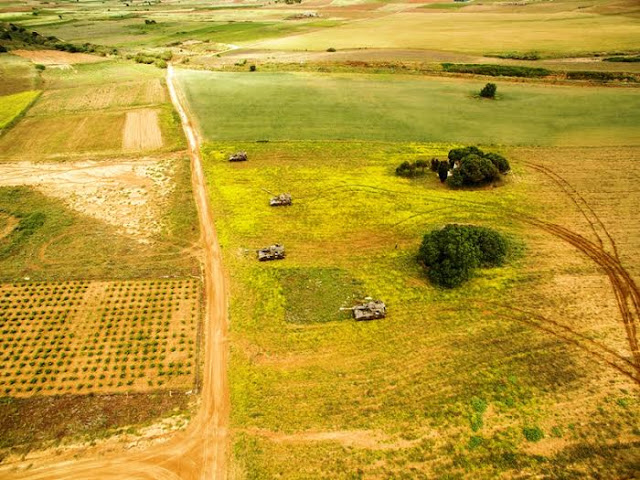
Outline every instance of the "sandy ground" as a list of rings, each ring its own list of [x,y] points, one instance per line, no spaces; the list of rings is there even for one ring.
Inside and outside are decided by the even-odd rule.
[[[18,219],[14,217],[0,212],[0,239],[4,238],[10,234],[18,224]]]
[[[70,163],[40,163],[22,162],[6,164],[0,164],[0,186],[11,186],[28,185],[34,187],[43,193],[62,200],[67,206],[79,212],[110,224],[126,234],[144,242],[149,242],[151,238],[159,233],[162,227],[159,208],[163,201],[172,191],[171,176],[173,167],[171,160],[146,159],[131,161],[104,162],[90,161]]]
[[[12,50],[11,53],[30,60],[35,63],[47,65],[70,65],[80,63],[92,63],[106,61],[105,57],[103,57],[81,53],[72,53],[53,50]]]
[[[230,405],[227,371],[228,357],[228,342],[227,282],[222,266],[222,256],[209,203],[198,139],[176,90],[172,67],[167,71],[167,81],[172,101],[181,118],[191,154],[193,190],[198,210],[203,248],[205,283],[205,354],[201,405],[198,413],[184,432],[178,433],[165,443],[153,444],[147,449],[126,453],[121,450],[108,454],[81,459],[72,453],[55,457],[40,457],[37,463],[32,463],[32,458],[26,458],[20,463],[0,467],[0,478],[59,479],[63,478],[67,480],[106,479],[223,479],[227,477],[226,470]]]
[[[123,151],[140,151],[160,148],[163,144],[157,110],[147,109],[140,109],[127,112],[123,133]]]

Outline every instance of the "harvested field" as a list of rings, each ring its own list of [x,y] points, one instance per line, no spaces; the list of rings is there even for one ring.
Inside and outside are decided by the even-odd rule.
[[[58,157],[71,153],[96,152],[105,151],[120,152],[122,144],[121,137],[125,120],[125,114],[120,112],[86,115],[79,115],[55,117],[32,117],[24,119],[0,139],[0,159],[17,159],[33,161],[41,161],[43,156],[51,156]]]
[[[8,55],[2,55],[0,58],[0,85],[0,95],[8,95],[21,92],[28,90],[35,90],[39,88],[39,78],[33,64],[20,57]]]
[[[93,63],[106,61],[106,58],[98,56],[81,53],[71,53],[62,51],[50,50],[13,50],[11,53],[30,60],[35,63],[52,66],[57,65],[69,65],[83,63]]]
[[[137,82],[115,83],[107,83],[103,85],[73,88],[66,88],[46,91],[35,109],[29,113],[36,116],[44,114],[51,115],[62,113],[125,107],[150,105],[164,103],[166,99],[164,85],[158,78]]]
[[[172,159],[147,159],[133,161],[129,160],[98,162],[94,161],[55,163],[34,163],[24,162],[0,164],[0,186],[33,186],[45,194],[61,199],[68,207],[114,226],[120,232],[146,242],[160,233],[163,227],[161,220],[161,206],[166,204],[174,188],[170,180],[173,174],[174,164]]]
[[[124,151],[140,151],[161,148],[163,144],[162,136],[159,124],[158,113],[156,110],[145,109],[127,112],[123,132],[123,139],[122,146]]]
[[[73,393],[143,391],[160,388],[189,389],[194,386],[196,367],[196,332],[200,311],[200,286],[198,280],[147,280],[120,282],[97,282],[77,281],[54,283],[24,283],[4,284],[0,286],[0,338],[3,372],[0,378],[0,388],[5,395],[22,396]]]

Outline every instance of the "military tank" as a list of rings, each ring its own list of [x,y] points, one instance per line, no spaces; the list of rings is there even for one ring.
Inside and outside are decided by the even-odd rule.
[[[230,155],[229,160],[231,162],[236,162],[247,161],[248,159],[247,153],[243,151],[240,151]]]
[[[366,299],[369,300],[362,304],[351,308],[352,313],[354,320],[361,321],[379,319],[386,317],[386,304],[379,300]]]
[[[260,261],[280,260],[285,258],[285,251],[284,246],[279,244],[275,244],[265,248],[259,249],[257,252],[259,262]]]
[[[271,207],[282,206],[288,206],[292,205],[292,197],[291,195],[287,193],[283,193],[278,195],[271,198],[269,203]]]

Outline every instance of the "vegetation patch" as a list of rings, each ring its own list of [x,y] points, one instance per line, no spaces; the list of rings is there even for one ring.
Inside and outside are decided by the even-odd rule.
[[[567,79],[574,80],[585,80],[603,82],[615,81],[632,82],[638,82],[638,77],[635,75],[626,73],[618,72],[594,71],[571,71],[566,73]]]
[[[459,286],[471,278],[474,270],[479,267],[488,268],[502,265],[507,253],[507,242],[499,233],[488,228],[469,225],[453,225],[446,225],[443,229],[433,231],[425,235],[418,254],[418,262],[427,267],[427,275],[432,282],[442,287],[451,288]]]
[[[57,395],[65,393],[82,393],[144,391],[160,388],[188,389],[194,387],[196,368],[196,330],[200,313],[199,284],[196,280],[153,280],[110,283],[77,281],[55,283],[33,282],[0,285],[0,343],[3,347],[1,360],[4,367],[0,382],[0,392],[6,396]]]
[[[115,434],[133,433],[137,429],[164,417],[189,416],[191,397],[183,391],[175,390],[170,393],[165,391],[158,391],[151,393],[132,393],[125,395],[108,394],[82,395],[35,396],[24,398],[0,397],[0,431],[4,432],[0,439],[0,457],[10,454],[23,454],[33,449],[39,449],[58,445],[63,441],[89,441]]]
[[[442,67],[444,71],[453,73],[474,74],[478,75],[495,76],[521,77],[528,78],[539,78],[551,75],[551,71],[543,68],[519,66],[498,65],[484,64],[464,64],[442,63]]]
[[[12,125],[37,99],[40,95],[42,91],[35,91],[31,90],[18,93],[12,95],[0,96],[0,131]]]
[[[296,268],[279,270],[279,277],[285,299],[285,320],[290,323],[303,324],[321,323],[342,320],[350,318],[349,314],[340,310],[342,308],[348,308],[364,296],[362,283],[351,277],[346,271],[333,268]]]

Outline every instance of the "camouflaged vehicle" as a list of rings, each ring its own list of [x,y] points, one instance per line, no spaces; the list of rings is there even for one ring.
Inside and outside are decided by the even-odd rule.
[[[234,162],[247,161],[248,159],[247,153],[243,151],[239,152],[237,152],[233,154],[229,157],[229,162]]]
[[[285,250],[283,245],[275,244],[257,251],[259,261],[265,261],[283,259],[285,258]]]
[[[377,300],[370,300],[365,303],[354,307],[352,309],[353,318],[358,321],[363,320],[369,320],[385,318],[386,316],[386,306],[384,302]]]
[[[283,193],[283,194],[278,195],[270,199],[270,206],[274,207],[277,206],[288,206],[292,205],[292,197],[291,195],[287,193]]]

